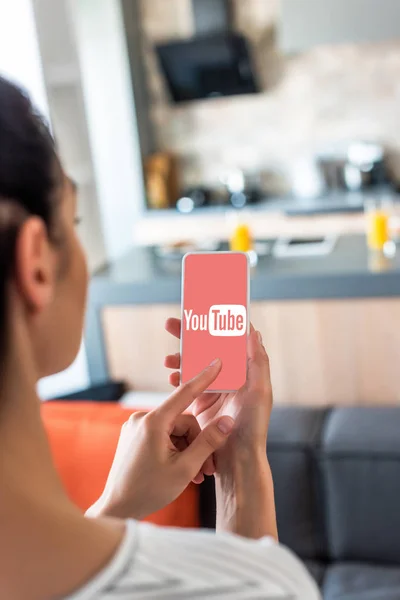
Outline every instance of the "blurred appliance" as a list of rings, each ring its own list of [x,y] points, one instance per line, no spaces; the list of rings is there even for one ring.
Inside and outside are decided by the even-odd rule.
[[[319,198],[333,191],[360,192],[367,190],[371,190],[375,187],[383,187],[391,183],[388,173],[385,151],[381,145],[375,143],[363,141],[355,141],[343,145],[330,147],[313,157],[305,157],[296,163],[291,173],[291,184],[293,196],[300,198]]]
[[[233,31],[231,17],[231,5],[229,0],[192,0],[194,18],[196,29],[196,35],[193,39],[168,42],[155,46],[161,68],[166,80],[172,100],[177,103],[222,96],[257,93],[259,91],[247,42],[243,36]]]
[[[156,48],[160,65],[166,80],[172,100],[176,103],[185,102],[193,100],[245,94],[251,94],[259,92],[246,40],[242,35],[227,32],[213,34],[184,41],[178,41],[160,45]]]
[[[309,257],[324,256],[331,254],[337,242],[337,236],[333,235],[326,235],[328,236],[317,238],[280,238],[275,243],[272,250],[274,257],[279,258]]]
[[[351,143],[341,151],[339,150],[320,154],[317,158],[317,163],[322,173],[323,178],[328,189],[343,189],[349,191],[361,191],[376,186],[381,186],[389,183],[389,179],[386,166],[385,153],[382,146],[375,143],[358,141]]]
[[[306,156],[294,162],[289,174],[289,185],[292,194],[295,198],[309,200],[307,199],[319,198],[325,191],[326,186],[321,172],[314,157],[310,156]]]
[[[179,198],[176,204],[176,207],[178,211],[185,214],[190,213],[194,210],[198,208],[204,207],[210,205],[212,198],[212,191],[207,188],[198,186],[200,187],[191,188],[185,191],[183,195]]]
[[[197,209],[210,206],[217,206],[233,207],[237,209],[241,209],[248,205],[257,203],[264,199],[264,194],[261,187],[260,174],[246,173],[238,169],[233,169],[220,176],[220,186],[212,188],[201,186],[194,187],[187,189],[177,201],[176,207],[179,212],[188,214]]]
[[[247,173],[239,169],[233,169],[224,174],[220,178],[221,182],[225,187],[227,191],[228,202],[235,208],[238,209],[243,208],[250,204],[254,204],[261,201],[263,197],[263,194],[260,185],[260,173]]]

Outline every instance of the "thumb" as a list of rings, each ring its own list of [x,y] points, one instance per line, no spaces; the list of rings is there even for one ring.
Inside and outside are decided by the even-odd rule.
[[[224,445],[233,429],[234,425],[234,420],[228,416],[224,416],[217,419],[204,428],[201,432],[185,451],[181,453],[181,460],[186,462],[188,466],[188,470],[192,472],[192,479],[200,471],[203,464],[213,453]]]

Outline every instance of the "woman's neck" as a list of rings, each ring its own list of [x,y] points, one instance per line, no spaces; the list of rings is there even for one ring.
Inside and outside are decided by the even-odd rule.
[[[9,502],[15,502],[21,494],[25,499],[36,496],[42,497],[54,497],[59,501],[63,491],[52,461],[48,440],[42,423],[40,411],[41,407],[36,391],[37,372],[30,348],[29,337],[21,319],[15,319],[13,325],[13,337],[2,372],[2,378],[0,382],[0,477],[4,484],[0,498],[0,507]]]
[[[0,478],[2,482],[2,493],[0,497],[0,509],[7,503],[15,503],[20,498],[35,501],[53,498],[58,504],[65,496],[61,483],[54,467],[46,434],[40,417],[40,402],[34,392],[26,389],[20,389],[20,399],[14,398],[12,407],[9,397],[0,397],[0,429]]]
[[[13,339],[19,342],[10,349],[0,384],[0,479],[1,483],[0,506],[0,587],[2,594],[10,600],[35,600],[41,598],[63,597],[81,586],[111,558],[122,538],[123,525],[97,522],[84,518],[82,514],[67,498],[53,464],[49,445],[40,414],[40,401],[36,393],[36,377],[34,361],[30,357],[28,344],[23,331],[14,331]],[[24,576],[20,576],[23,564]]]

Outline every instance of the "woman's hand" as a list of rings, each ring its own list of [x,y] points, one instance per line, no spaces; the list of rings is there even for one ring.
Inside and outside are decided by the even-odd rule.
[[[162,508],[178,497],[192,480],[199,481],[203,479],[202,471],[212,473],[208,460],[214,452],[225,444],[234,424],[232,418],[215,416],[202,430],[193,415],[183,414],[198,396],[202,394],[218,375],[222,364],[217,360],[189,382],[181,386],[158,408],[148,413],[140,412],[132,414],[128,421],[123,426],[114,461],[102,496],[96,504],[87,512],[88,516],[109,516],[141,519]]]
[[[273,482],[266,454],[266,443],[272,404],[272,390],[268,357],[263,345],[261,335],[252,328],[248,341],[248,363],[246,384],[237,392],[228,394],[208,393],[200,395],[194,402],[192,409],[202,427],[207,427],[214,419],[223,415],[231,415],[235,421],[234,429],[224,447],[215,452],[216,474],[217,529],[231,532],[250,538],[260,538],[268,535],[278,540],[274,500]],[[171,319],[166,322],[166,330],[176,337],[180,336],[180,320]],[[180,366],[180,355],[167,356],[165,363],[167,367],[177,370]],[[175,386],[179,381],[179,372],[174,372],[170,377],[170,382]]]
[[[246,384],[238,391],[233,393],[203,393],[194,402],[191,410],[202,428],[206,427],[213,419],[225,415],[231,416],[235,422],[234,430],[229,442],[230,447],[249,449],[251,447],[265,451],[270,415],[272,407],[272,390],[268,357],[262,342],[261,335],[251,327],[248,343],[248,367]],[[175,386],[179,385],[180,377],[179,369],[180,365],[180,354],[166,356],[165,366],[175,370],[169,377],[170,383]],[[181,323],[179,319],[171,318],[166,321],[166,330],[175,337],[180,338],[181,328]]]

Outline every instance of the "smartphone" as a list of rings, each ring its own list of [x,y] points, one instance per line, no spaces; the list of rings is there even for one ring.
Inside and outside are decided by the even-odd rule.
[[[207,392],[233,392],[241,388],[246,383],[247,369],[247,340],[249,329],[249,263],[247,254],[239,252],[199,252],[186,254],[183,259],[182,278],[182,317],[181,340],[181,383],[185,383],[198,374],[215,359],[219,358],[222,362],[222,368],[217,378]]]

